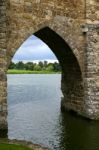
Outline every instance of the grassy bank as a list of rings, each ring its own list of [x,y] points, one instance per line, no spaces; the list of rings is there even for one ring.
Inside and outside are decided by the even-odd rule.
[[[19,70],[9,69],[7,73],[10,74],[58,74],[62,72],[58,72],[48,71],[43,70],[45,71],[35,71],[23,70]]]
[[[5,144],[1,143],[0,146],[0,150],[31,150],[31,149],[24,146],[11,144]]]
[[[49,149],[36,144],[34,144],[28,141],[25,141],[23,140],[24,141],[20,140],[22,141],[18,140],[10,140],[5,138],[5,139],[0,138],[0,150],[49,150]]]

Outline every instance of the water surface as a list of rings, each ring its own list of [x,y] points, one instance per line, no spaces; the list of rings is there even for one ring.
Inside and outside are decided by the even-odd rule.
[[[65,114],[61,114],[60,107],[60,103],[62,95],[60,88],[62,86],[60,85],[61,79],[61,75],[56,74],[54,75],[41,75],[37,74],[35,75],[8,75],[8,135],[10,139],[20,139],[29,141],[46,146],[52,149],[53,150],[99,150],[99,122],[94,122],[83,119],[67,113]]]

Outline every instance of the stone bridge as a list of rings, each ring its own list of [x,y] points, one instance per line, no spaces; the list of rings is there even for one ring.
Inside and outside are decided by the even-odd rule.
[[[62,73],[61,88],[64,96],[62,99],[61,106],[62,110],[72,110],[85,117],[92,119],[99,120],[99,0],[0,0],[0,128],[7,129],[7,73],[7,69],[10,63],[12,58],[17,50],[20,46],[30,35],[34,34],[48,45],[56,56],[60,63],[62,69]]]

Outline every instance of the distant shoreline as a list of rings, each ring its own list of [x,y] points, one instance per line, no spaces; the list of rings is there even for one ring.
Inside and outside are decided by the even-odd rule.
[[[35,71],[25,70],[21,70],[9,69],[7,72],[7,74],[61,74],[61,72],[49,71],[41,70],[43,71]]]

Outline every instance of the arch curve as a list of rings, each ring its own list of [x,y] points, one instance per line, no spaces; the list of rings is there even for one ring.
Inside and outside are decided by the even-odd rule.
[[[71,59],[72,62],[74,58],[75,60],[77,64],[76,64],[79,69],[79,71],[81,71],[79,63],[74,53],[73,54],[73,50],[71,50],[70,46],[66,43],[64,39],[54,31],[48,27],[45,27],[34,33],[35,37],[36,36],[49,46],[50,48],[56,56],[60,63],[63,70],[64,70],[64,62],[68,60],[68,56],[70,60]],[[72,56],[70,59],[71,54]]]
[[[48,27],[45,27],[34,33],[34,35],[40,39],[50,47],[52,51],[56,56],[60,63],[62,69],[62,73],[61,88],[63,93],[63,97],[61,106],[62,110],[67,110],[65,109],[73,110],[77,112],[78,111],[79,113],[79,108],[83,109],[83,104],[82,106],[83,100],[83,91],[84,93],[83,87],[83,83],[82,72],[78,61],[70,46],[66,43],[64,39],[63,39],[54,31]]]
[[[76,45],[72,44],[74,40],[71,36],[69,37],[68,33],[67,36],[66,34],[64,39],[64,36],[60,30],[59,29],[58,27],[54,27],[54,20],[47,20],[37,25],[34,25],[32,28],[31,25],[29,29],[29,27],[25,29],[25,30],[24,32],[23,28],[18,31],[19,32],[13,31],[11,31],[11,34],[8,34],[7,47],[7,61],[9,62],[8,65],[10,62],[12,57],[13,57],[17,50],[28,37],[31,36],[31,33],[35,35],[37,33],[40,31],[43,31],[43,29],[49,29],[49,30],[54,32],[56,34],[61,37],[62,41],[63,39],[65,43],[69,43],[66,45],[71,48],[79,64],[82,71],[83,73],[83,69],[82,62],[79,61],[81,61],[80,57],[80,53],[76,44],[74,44]]]

